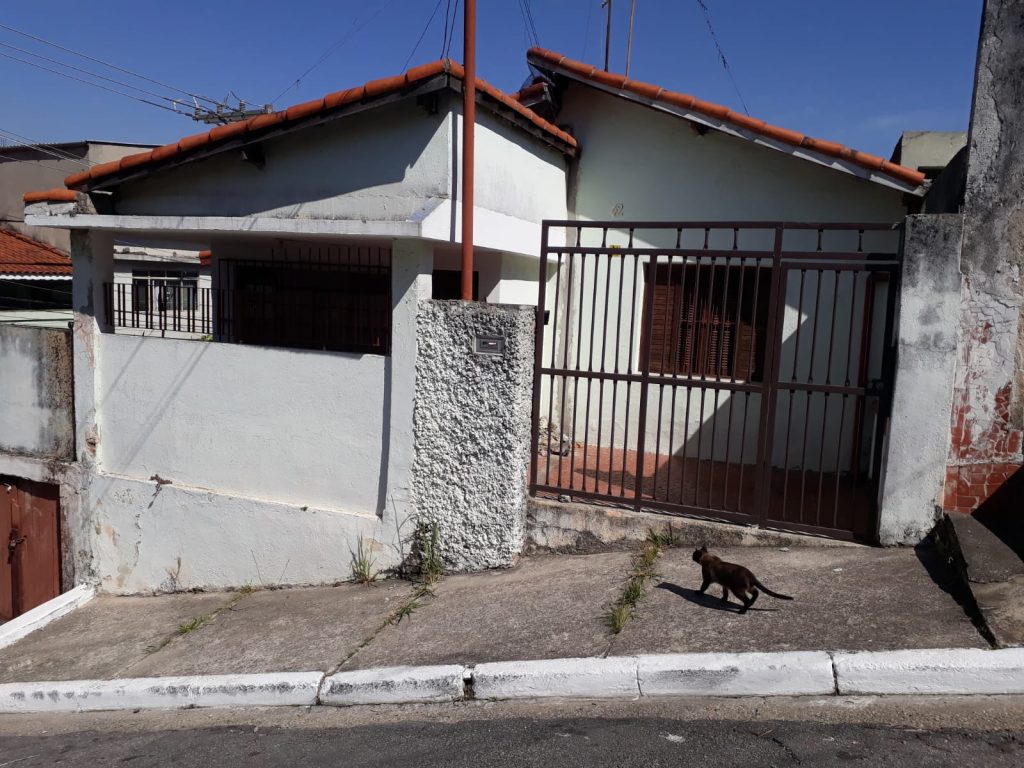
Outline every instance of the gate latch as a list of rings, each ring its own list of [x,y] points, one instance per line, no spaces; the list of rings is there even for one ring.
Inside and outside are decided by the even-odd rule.
[[[8,545],[8,556],[7,560],[8,564],[12,562],[13,556],[17,546],[25,541],[27,537],[19,536],[17,531],[12,529],[10,533]]]

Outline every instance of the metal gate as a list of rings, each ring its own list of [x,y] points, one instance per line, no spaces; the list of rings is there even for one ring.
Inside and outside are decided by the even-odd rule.
[[[59,490],[57,486],[17,478],[0,476],[0,535],[4,548],[0,558],[0,621],[9,620],[59,595],[61,577],[59,535]]]
[[[548,222],[543,227],[535,368],[531,492],[679,514],[869,541],[877,537],[877,502],[890,404],[901,232],[889,225],[756,222]]]

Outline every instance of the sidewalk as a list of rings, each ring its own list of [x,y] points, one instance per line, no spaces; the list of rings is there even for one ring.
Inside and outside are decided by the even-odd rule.
[[[658,573],[639,609],[620,634],[612,634],[603,616],[624,585],[630,568],[630,553],[529,558],[512,570],[446,577],[396,624],[395,615],[413,598],[413,585],[392,579],[368,585],[137,597],[101,597],[0,651],[0,683],[281,672],[332,672],[404,665],[474,664],[505,661],[691,652],[896,650],[918,648],[985,648],[989,647],[952,596],[942,589],[948,577],[934,556],[906,549],[827,548],[727,548],[716,551],[723,559],[748,565],[768,587],[795,597],[790,603],[763,596],[746,616],[720,604],[715,587],[705,596],[696,595],[701,573],[687,549],[667,549],[656,562]]]

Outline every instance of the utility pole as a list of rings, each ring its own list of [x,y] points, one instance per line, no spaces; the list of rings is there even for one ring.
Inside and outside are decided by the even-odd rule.
[[[602,7],[607,7],[606,26],[605,55],[604,58],[604,71],[609,71],[610,40],[611,36],[612,6],[612,0],[603,0]]]
[[[627,48],[625,72],[625,77],[628,79],[630,67],[632,43],[636,4],[636,0],[631,0],[631,6],[629,26]]]
[[[225,105],[218,104],[215,110],[211,110],[199,107],[195,107],[192,117],[194,121],[210,124],[226,124],[262,114],[267,114],[273,112],[272,105],[266,104],[254,109],[247,109],[247,103],[241,100],[237,108],[232,108]]]
[[[473,301],[473,235],[474,178],[476,63],[476,0],[465,0],[464,7],[463,151],[462,170],[461,296],[463,301]]]

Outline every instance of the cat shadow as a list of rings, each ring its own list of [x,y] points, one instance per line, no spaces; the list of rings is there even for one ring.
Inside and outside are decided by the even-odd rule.
[[[696,590],[680,586],[670,582],[657,583],[656,588],[663,589],[699,606],[727,612],[739,613],[741,606],[732,596],[729,603],[722,602],[719,597],[708,594],[702,594]],[[780,609],[775,608],[763,608],[756,605],[748,609],[748,612],[772,612]],[[713,585],[711,589],[720,589],[717,585]]]

